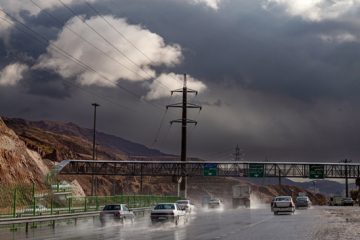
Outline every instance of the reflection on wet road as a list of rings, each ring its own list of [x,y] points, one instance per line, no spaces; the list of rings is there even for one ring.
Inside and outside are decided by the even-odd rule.
[[[102,227],[98,221],[90,219],[86,221],[78,222],[77,226],[65,223],[57,227],[53,230],[48,227],[35,229],[31,230],[27,236],[21,230],[13,233],[5,232],[0,233],[0,239],[84,239],[88,240],[93,239],[118,239],[125,240],[129,239],[134,240],[142,239],[149,240],[153,239],[162,240],[170,239],[181,240],[190,239],[194,240],[199,239],[245,239],[243,240],[260,239],[274,240],[283,239],[313,239],[314,234],[323,222],[322,217],[322,211],[316,208],[305,210],[299,210],[293,215],[286,215],[274,216],[267,206],[255,209],[199,210],[192,214],[190,220],[186,223],[180,223],[177,227],[169,223],[152,226],[148,218],[139,218],[134,224],[128,223],[124,225],[117,223],[111,223]]]

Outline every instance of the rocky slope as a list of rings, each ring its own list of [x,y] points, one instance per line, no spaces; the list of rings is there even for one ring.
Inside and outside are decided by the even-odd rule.
[[[5,184],[12,184],[21,182],[28,183],[35,181],[38,187],[44,187],[44,179],[48,171],[53,167],[55,163],[64,159],[92,159],[92,131],[78,126],[72,123],[65,123],[50,121],[39,121],[35,122],[18,119],[4,118],[0,122],[0,183]],[[205,195],[217,196],[225,200],[231,199],[231,186],[241,183],[251,184],[254,194],[263,200],[268,202],[274,195],[287,195],[292,192],[294,196],[303,189],[289,186],[260,186],[256,184],[247,182],[243,179],[210,177],[211,178],[189,178],[189,196],[198,201]],[[102,133],[97,133],[97,159],[115,159],[119,160],[126,159],[130,156],[141,155],[145,158],[158,159],[173,158],[174,156],[164,154],[157,150],[150,149],[142,145],[131,142],[118,137]],[[140,177],[97,177],[97,193],[101,195],[122,194],[138,194],[140,189]],[[144,177],[142,194],[177,194],[177,187],[170,177]],[[91,178],[87,176],[60,176],[58,180],[65,180],[76,183],[78,193],[90,195],[91,189]],[[308,192],[314,203],[322,203],[326,201],[320,196],[315,196]]]
[[[60,161],[66,159],[92,159],[92,145],[93,131],[90,129],[80,127],[72,123],[66,123],[51,121],[28,121],[23,119],[11,118],[2,118],[8,127],[15,131],[18,136],[26,143],[27,147],[39,153],[43,158],[52,160],[53,161]],[[118,160],[127,159],[132,156],[137,155],[152,157],[163,157],[167,155],[157,150],[147,148],[146,146],[139,144],[114,136],[100,132],[97,132],[96,138],[97,142],[97,159],[116,159]]]
[[[15,134],[13,130],[9,129],[0,117],[0,183],[5,184],[17,182],[20,183],[29,184],[33,182],[37,183],[39,185],[43,185],[43,181],[45,176],[48,171],[48,167],[46,166],[38,153],[27,148],[24,142]]]

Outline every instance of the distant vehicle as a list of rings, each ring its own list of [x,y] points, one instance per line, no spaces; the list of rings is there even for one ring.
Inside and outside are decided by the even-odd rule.
[[[35,213],[41,213],[49,211],[50,210],[43,205],[41,204],[36,204],[35,207]],[[22,212],[26,213],[34,213],[34,208],[33,206],[30,206]]]
[[[305,192],[299,192],[298,194],[299,198],[301,196],[307,196],[307,193]]]
[[[158,203],[151,212],[150,216],[152,224],[154,224],[160,222],[173,222],[177,226],[179,222],[182,218],[185,222],[187,220],[186,218],[186,214],[185,210],[182,209],[184,208],[179,207],[179,205],[175,203]]]
[[[332,196],[334,197],[330,197],[329,201],[329,205],[332,206],[341,206],[342,204],[343,197],[341,196]]]
[[[100,221],[103,225],[105,224],[107,220],[112,220],[119,221],[122,223],[127,220],[131,222],[132,223],[134,222],[135,216],[133,212],[124,204],[107,204],[100,213]]]
[[[202,201],[202,207],[207,207],[209,202],[211,198],[210,196],[206,195],[207,196],[203,196]]]
[[[232,199],[233,208],[238,208],[236,207],[244,206],[248,208],[250,207],[250,201],[251,187],[248,185],[236,185],[232,187],[233,196]]]
[[[347,198],[343,198],[342,201],[342,206],[354,206],[354,202],[352,198],[348,197]]]
[[[283,212],[294,213],[295,211],[295,205],[293,201],[291,196],[276,196],[273,203],[273,209],[274,215],[278,215],[279,212]]]
[[[209,200],[208,204],[208,208],[220,208],[221,206],[221,202],[220,200],[216,198],[213,198]]]
[[[194,207],[191,203],[190,200],[180,200],[176,201],[176,203],[179,207],[184,209],[186,212],[191,213]]]
[[[308,196],[301,195],[296,198],[296,200],[295,204],[296,208],[309,208],[311,205],[312,204]]]

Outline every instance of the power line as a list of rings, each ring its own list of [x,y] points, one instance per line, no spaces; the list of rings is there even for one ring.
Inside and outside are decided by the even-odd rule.
[[[86,89],[78,85],[73,83],[72,81],[68,80],[65,78],[63,78],[65,84],[70,86],[70,85],[90,95],[92,95],[98,98],[108,102],[114,105],[128,110],[135,111],[135,110],[128,107],[115,102],[109,98],[103,96],[95,92],[88,89]],[[1,20],[8,23],[9,24],[13,24],[10,22],[5,18],[0,17]],[[18,28],[20,27],[15,26],[16,29],[21,32],[26,33],[28,33]],[[40,43],[45,44],[43,43],[45,42],[39,41]],[[2,11],[1,8],[0,11]]]
[[[137,100],[142,101],[149,104],[154,107],[159,108],[157,109],[162,109],[162,107],[160,106],[145,100],[142,97],[120,85],[117,82],[115,83],[107,77],[104,75],[100,73],[92,67],[81,61],[80,59],[76,58],[70,54],[66,51],[52,43],[51,41],[28,26],[20,21],[13,17],[2,9],[0,9],[1,13],[2,12],[12,19],[12,20],[21,25],[33,34],[37,40],[43,43],[52,47],[58,52],[62,55],[71,60],[79,65],[83,68],[91,71],[95,73],[100,76],[103,80],[110,82],[113,85],[118,87],[124,91],[135,97],[136,97]],[[7,19],[3,18],[2,19],[6,21],[6,20]]]
[[[107,23],[108,27],[109,26],[115,31],[124,39],[138,51],[146,58],[151,62],[154,61],[149,57],[140,49],[131,41],[122,33],[111,23],[101,14],[99,10],[96,9],[93,5],[86,1],[85,3],[87,4],[89,8],[93,11],[99,16],[103,19],[103,21]]]
[[[160,132],[162,128],[164,121],[167,111],[166,109],[163,113],[162,118],[161,116],[160,124],[157,130],[154,141],[153,140],[153,144],[157,143],[158,141],[158,137],[159,139]]]
[[[122,33],[110,22],[101,14],[99,10],[98,10],[91,4],[87,1],[86,2],[86,3],[90,9],[96,13],[102,20],[116,32],[125,40],[131,45],[146,58],[150,61],[150,63],[154,61],[130,40]],[[160,82],[158,83],[170,90],[170,87]],[[171,77],[174,79],[175,79],[174,77],[170,76]],[[154,80],[155,82],[155,79]]]
[[[129,110],[134,111],[134,110],[123,105],[119,104],[115,102],[110,99],[98,94],[93,91],[91,91],[88,89],[83,88],[78,85],[73,83],[73,82],[68,80],[64,78],[65,84],[67,84],[79,89],[80,90],[90,95],[92,95],[98,98],[108,102],[116,106]],[[6,19],[1,17],[0,18],[3,22],[6,22],[11,25],[13,24]],[[16,26],[14,27],[19,31],[27,34],[27,32],[23,31],[23,30]],[[45,43],[43,41],[38,41],[43,44]],[[37,40],[40,40],[38,39],[34,38]],[[1,8],[0,11],[2,11]]]
[[[148,75],[151,80],[154,77],[146,71],[139,65],[129,57],[121,50],[116,46],[112,43],[105,37],[89,24],[78,16],[76,12],[69,6],[62,1],[63,0],[58,0],[61,4],[73,14],[73,16],[79,19],[90,29],[97,35],[105,41],[106,43],[112,47],[123,56],[131,63],[138,68],[147,75]]]
[[[144,77],[137,72],[133,70],[116,59],[106,52],[101,49],[91,42],[76,32],[71,28],[63,23],[61,20],[54,15],[50,13],[50,12],[43,8],[32,0],[30,0],[33,4],[43,12],[54,19],[55,19],[56,22],[61,24],[62,25],[71,32],[79,38],[94,48],[105,56],[112,60],[130,72],[140,76],[140,77]]]
[[[152,75],[146,71],[142,67],[129,57],[121,50],[116,46],[112,43],[104,36],[88,23],[84,20],[80,18],[76,12],[67,4],[64,3],[63,0],[57,0],[70,12],[71,12],[73,16],[77,18],[81,21],[90,29],[97,35],[101,38],[109,45],[112,47],[123,56],[131,63],[138,68],[144,73],[149,76],[149,78],[153,80],[153,81],[157,81],[157,79],[154,79]],[[143,55],[150,61],[150,63],[154,61],[148,56],[140,49],[133,43],[112,24],[92,5],[88,2],[86,1],[87,4],[89,8],[99,15],[101,19],[121,36],[137,50]],[[166,85],[159,81],[158,82],[159,84],[164,87],[170,90],[170,88]],[[171,75],[167,75],[176,81],[180,80],[178,79],[177,79]]]

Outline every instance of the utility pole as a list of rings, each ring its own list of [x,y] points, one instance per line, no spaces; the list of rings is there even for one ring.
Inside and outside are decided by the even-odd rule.
[[[345,159],[340,162],[346,163],[345,164],[345,185],[346,197],[349,197],[348,184],[348,170],[347,163],[350,163],[351,161],[352,160]]]
[[[96,110],[100,105],[96,103],[95,103],[90,104],[94,107],[94,119],[93,128],[93,151],[92,156],[93,160],[96,160]],[[94,192],[96,195],[95,186],[95,182],[94,167],[93,169],[92,180],[91,191],[91,195],[94,196]]]
[[[187,102],[187,97],[188,93],[194,93],[196,96],[198,93],[197,91],[187,88],[187,83],[186,74],[184,74],[184,81],[183,88],[171,91],[171,96],[175,93],[182,93],[182,101],[183,102],[169,105],[167,105],[166,108],[182,108],[182,119],[173,120],[170,122],[171,124],[176,123],[181,123],[182,128],[181,133],[181,162],[185,162],[187,158],[187,124],[197,124],[197,121],[191,120],[187,118],[187,109],[202,109],[202,107],[198,105],[192,104]],[[187,181],[186,176],[185,165],[182,165],[181,172],[181,176],[180,191],[179,195],[183,198],[187,198]]]

